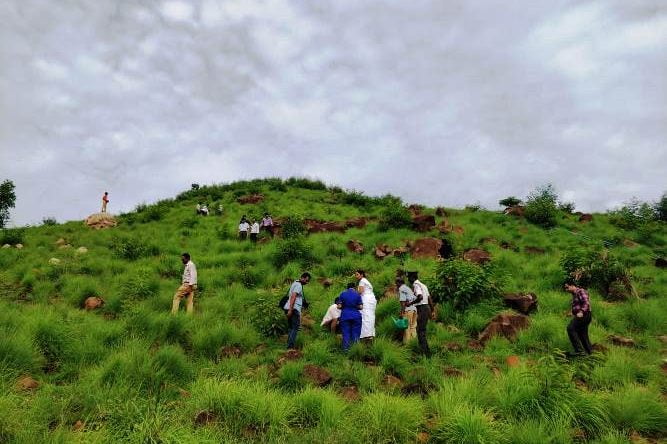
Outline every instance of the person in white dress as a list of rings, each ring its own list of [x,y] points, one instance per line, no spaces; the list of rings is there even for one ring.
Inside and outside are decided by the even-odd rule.
[[[373,291],[373,287],[366,277],[365,271],[360,269],[354,273],[354,277],[358,280],[358,291],[361,296],[363,304],[362,315],[362,323],[360,339],[372,340],[375,336],[375,313],[377,302]]]

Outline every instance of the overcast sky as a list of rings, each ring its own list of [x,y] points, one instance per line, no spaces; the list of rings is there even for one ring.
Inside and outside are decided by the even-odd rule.
[[[654,201],[667,189],[667,1],[661,0],[392,1],[326,0],[192,0],[4,0],[0,2],[0,180],[11,178],[18,189],[12,224],[38,223],[47,215],[63,220],[80,219],[97,210],[102,191],[109,190],[112,212],[128,211],[140,203],[173,196],[193,183],[208,184],[265,176],[309,176],[374,195],[392,192],[411,202],[457,207],[476,202],[495,210],[498,200],[509,195],[524,197],[536,186],[551,181],[562,198],[575,202],[582,211],[603,211],[634,197]]]

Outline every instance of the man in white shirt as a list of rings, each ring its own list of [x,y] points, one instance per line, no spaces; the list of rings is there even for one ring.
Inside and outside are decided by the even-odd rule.
[[[188,252],[182,254],[181,258],[184,265],[184,270],[182,279],[182,283],[175,294],[173,299],[172,310],[172,314],[176,314],[178,312],[180,304],[182,298],[187,296],[186,309],[187,314],[193,314],[193,303],[196,287],[197,289],[197,272],[195,264],[191,260]]]
[[[413,288],[413,292],[416,297],[414,304],[417,309],[417,337],[422,353],[427,356],[431,355],[427,340],[427,325],[429,320],[435,313],[433,303],[427,286],[418,280],[418,272],[414,271],[415,272],[408,272],[408,279]]]
[[[258,222],[254,219],[253,218],[252,223],[250,229],[250,239],[253,243],[257,243],[258,237],[260,230],[260,226]]]

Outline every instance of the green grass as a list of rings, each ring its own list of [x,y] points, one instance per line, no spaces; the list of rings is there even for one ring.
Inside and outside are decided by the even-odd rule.
[[[492,273],[504,292],[536,292],[540,309],[531,315],[531,325],[513,341],[495,337],[480,352],[467,346],[496,314],[504,309],[501,299],[485,297],[462,310],[443,302],[427,331],[434,357],[420,358],[415,342],[406,346],[397,341],[392,319],[400,309],[395,297],[381,298],[392,285],[398,269],[418,269],[426,283],[436,278],[436,260],[405,257],[374,258],[374,245],[404,246],[409,241],[439,233],[417,233],[408,228],[380,229],[378,222],[391,198],[373,198],[328,187],[316,181],[268,179],[201,188],[121,216],[118,228],[94,232],[78,221],[52,226],[28,227],[22,232],[24,249],[0,249],[0,442],[145,442],[410,443],[428,438],[428,442],[492,443],[626,443],[639,436],[659,442],[667,438],[667,378],[661,366],[667,356],[660,335],[667,335],[667,273],[653,265],[655,255],[666,253],[667,231],[658,223],[649,234],[614,227],[606,215],[596,214],[592,223],[580,224],[574,216],[559,215],[555,229],[546,230],[521,219],[489,211],[448,209],[448,223],[465,228],[464,234],[450,234],[457,255],[469,248],[484,248],[492,254]],[[628,266],[639,298],[609,302],[592,289],[593,321],[590,328],[591,340],[608,349],[588,359],[569,362],[561,356],[571,348],[565,330],[570,298],[562,289],[563,273],[559,261],[567,250],[583,244],[601,245],[603,240],[612,242],[611,252]],[[359,267],[366,270],[378,298],[375,341],[356,345],[345,355],[340,349],[340,339],[319,328],[319,320]],[[276,218],[290,216],[339,221],[361,216],[371,219],[365,227],[253,245],[236,240],[236,224],[241,215],[260,216],[266,210]],[[303,327],[297,343],[304,356],[296,361],[278,362],[285,346],[283,313],[275,306],[291,281],[307,268],[315,278],[305,289],[313,325]],[[170,314],[171,302],[182,272],[179,254],[188,250],[200,271],[194,316]],[[309,364],[326,368],[333,380],[322,388],[305,379],[304,367]],[[194,205],[201,200],[224,204],[224,216],[194,217]],[[255,192],[266,195],[263,203],[241,206],[236,197]],[[103,309],[84,312],[82,302],[91,295],[105,299]],[[609,334],[634,338],[634,349],[611,345]],[[21,390],[17,381],[28,374],[41,384],[36,390]],[[350,238],[362,242],[366,252],[355,255],[344,246]],[[505,359],[517,354],[521,365],[510,368]],[[527,254],[526,247],[541,247],[545,254]],[[61,248],[54,242],[63,237],[73,248]],[[317,279],[331,278],[333,286],[325,289]],[[359,399],[342,397],[353,386]],[[629,249],[622,240],[636,240],[640,245]],[[75,251],[82,245],[89,250],[83,255]]]

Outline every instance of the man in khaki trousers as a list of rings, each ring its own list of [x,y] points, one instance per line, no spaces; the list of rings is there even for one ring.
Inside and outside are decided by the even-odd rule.
[[[195,292],[197,285],[197,272],[195,264],[190,260],[190,256],[187,252],[182,254],[181,258],[184,265],[185,266],[182,279],[182,283],[175,294],[173,299],[172,310],[172,314],[176,314],[179,309],[181,299],[187,296],[186,311],[189,315],[193,313],[193,304]]]

